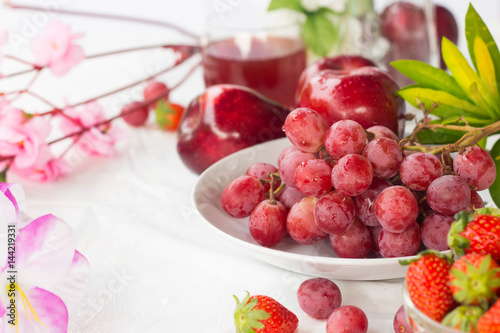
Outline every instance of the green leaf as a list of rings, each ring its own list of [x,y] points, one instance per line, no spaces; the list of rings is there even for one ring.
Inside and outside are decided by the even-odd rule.
[[[302,27],[302,35],[306,44],[311,50],[311,51],[320,56],[326,56],[332,48],[338,37],[338,31],[329,18],[329,12],[321,10],[313,13],[308,13],[306,20]]]
[[[489,192],[493,201],[497,207],[500,207],[500,177],[496,177],[496,178],[494,182],[491,186],[490,185]],[[500,171],[500,140],[497,140],[493,147],[492,146],[491,155],[495,162],[496,169]]]
[[[437,145],[444,144],[453,143],[460,139],[464,134],[464,132],[445,129],[436,129],[432,130],[428,129],[425,129],[417,133],[417,137],[418,141],[422,144]]]
[[[438,117],[446,119],[445,118],[466,116],[479,119],[489,119],[489,114],[487,113],[481,108],[465,100],[456,97],[445,91],[419,87],[418,85],[414,85],[402,89],[398,91],[399,95],[413,106],[418,108],[418,100],[424,104],[427,110],[429,110],[435,102],[439,104],[432,112],[432,114]]]
[[[497,102],[497,106],[499,101],[497,82],[495,72],[495,66],[492,58],[490,54],[487,46],[484,41],[480,37],[476,37],[473,43],[473,47],[474,53],[476,57],[476,67],[481,80],[482,78],[489,89],[490,93]]]
[[[494,73],[495,78],[500,78],[500,52],[489,30],[472,5],[470,4],[466,15],[465,24],[465,32],[470,56],[473,63],[480,73],[478,62],[478,57],[482,55],[477,53],[474,45],[477,38],[481,39],[487,47],[489,56],[492,60],[493,64],[495,64]]]
[[[0,172],[0,182],[6,182],[6,178],[7,168],[6,169]]]
[[[472,68],[459,50],[451,41],[444,37],[443,36],[442,45],[442,56],[448,68],[456,81],[462,89],[476,105],[483,107],[491,116],[491,118],[497,118],[498,116],[495,110],[497,106],[488,88],[478,75]]]
[[[305,13],[306,11],[304,7],[301,4],[300,0],[271,0],[271,1],[268,7],[268,11],[270,11],[278,9],[290,9],[298,12]]]
[[[439,68],[436,68],[426,63],[415,60],[398,60],[391,62],[391,65],[407,77],[418,83],[419,86],[432,89],[445,91],[463,100],[468,100],[468,97],[457,83],[454,78],[445,71]]]

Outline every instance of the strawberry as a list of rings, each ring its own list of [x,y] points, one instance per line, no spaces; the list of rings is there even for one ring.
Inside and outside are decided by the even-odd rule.
[[[436,251],[423,251],[418,255],[416,259],[409,261],[401,261],[402,264],[409,264],[406,276],[406,283],[409,295],[411,299],[417,308],[429,317],[440,322],[449,311],[454,303],[451,291],[448,285],[448,279],[449,271],[451,266],[449,257]]]
[[[298,319],[295,314],[290,311],[271,297],[259,295],[251,296],[248,292],[244,299],[240,302],[236,296],[235,297],[237,304],[234,314],[234,319],[237,333],[263,333],[267,332],[280,333],[291,333],[295,332],[298,326]]]
[[[464,332],[478,333],[477,328],[477,321],[485,312],[481,307],[477,306],[470,306],[462,305],[454,309],[446,315],[443,319],[441,323],[446,326],[454,328]]]
[[[471,212],[467,212],[463,211],[455,215],[456,221],[452,223],[448,237],[448,246],[459,256],[468,253],[475,252],[484,255],[490,253],[495,261],[500,261],[500,210],[496,208],[482,208]]]
[[[478,333],[500,333],[500,299],[495,302],[483,316],[478,320],[477,325]]]
[[[496,294],[500,289],[500,268],[497,262],[492,259],[490,254],[484,255],[473,252],[458,258],[453,264],[450,270],[449,278],[451,291],[455,300],[463,304],[470,305],[480,305],[484,308],[488,307],[489,302],[496,298]]]
[[[184,112],[184,107],[178,104],[172,103],[164,99],[160,99],[157,103],[155,107],[156,123],[162,128],[169,131],[175,131],[178,127],[181,119]]]

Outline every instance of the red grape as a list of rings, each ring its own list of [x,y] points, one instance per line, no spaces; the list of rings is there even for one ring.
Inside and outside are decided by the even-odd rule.
[[[289,113],[285,121],[283,128],[287,137],[293,145],[303,152],[316,153],[323,144],[324,138],[328,128],[327,124],[321,115],[312,109],[306,108],[297,108]]]
[[[370,161],[373,169],[373,176],[386,179],[391,178],[398,174],[404,155],[398,143],[391,139],[383,137],[370,141],[364,148],[362,155]]]
[[[130,111],[137,107],[142,103],[135,101],[124,106],[121,111],[122,117],[123,120],[130,125],[136,127],[143,126],[146,122],[149,116],[149,112],[147,107],[143,107],[134,111]]]
[[[392,185],[390,183],[384,180],[378,178],[374,178],[368,190],[357,196],[353,198],[356,210],[356,215],[362,222],[368,226],[379,226],[380,224],[376,217],[374,209],[374,203],[379,194],[386,188],[390,187]]]
[[[470,188],[464,179],[457,175],[445,175],[434,180],[429,186],[427,190],[427,201],[430,207],[436,212],[448,215],[453,215],[467,208],[470,204],[471,192]]]
[[[284,205],[278,201],[273,202],[272,204],[270,200],[264,200],[258,204],[250,214],[249,223],[249,231],[255,241],[259,244],[266,247],[271,247],[277,245],[280,241],[284,239],[287,234],[286,224],[287,212],[288,212]]]
[[[412,190],[417,191],[425,191],[432,181],[438,177],[442,176],[443,172],[442,165],[438,158],[434,154],[419,152],[406,156],[401,164],[400,171],[400,175],[402,182]]]
[[[380,233],[383,228],[381,225],[377,225],[379,226],[369,227],[368,228],[370,232],[372,244],[372,251],[378,253],[379,251],[378,242],[378,238]]]
[[[280,154],[279,155],[277,163],[279,169],[280,167],[281,169],[281,163],[284,157],[290,153],[298,150],[295,146],[291,145],[293,146],[289,146],[282,150]]]
[[[398,310],[395,315],[394,317],[393,324],[394,332],[397,333],[414,333],[413,329],[411,327],[407,322],[405,312],[403,304]]]
[[[351,197],[345,196],[341,193],[336,191],[332,191],[322,196],[321,196],[315,206],[314,211],[315,222],[320,229],[329,234],[337,233],[341,233],[347,230],[352,223],[353,223],[356,216],[354,203]]]
[[[465,181],[479,191],[487,189],[492,185],[496,178],[496,170],[495,163],[491,156],[482,148],[476,146],[466,147],[464,152],[460,154],[460,153],[454,158],[453,165],[453,169],[455,173],[465,179]]]
[[[370,162],[364,157],[358,154],[348,154],[339,159],[333,168],[332,173],[332,183],[335,189],[347,196],[355,196],[359,195],[367,190],[372,182],[373,178],[373,171]]]
[[[294,182],[297,189],[306,195],[318,197],[330,191],[332,187],[331,177],[332,167],[328,162],[320,159],[311,159],[300,164],[296,169],[294,177]]]
[[[291,237],[300,244],[309,245],[315,244],[325,238],[328,235],[318,228],[314,220],[314,206],[319,199],[312,197],[305,197],[293,205],[288,214],[287,219],[287,230]]]
[[[248,168],[245,174],[249,176],[253,176],[259,179],[266,180],[272,180],[268,173],[278,173],[278,169],[274,166],[272,164],[266,163],[255,163]],[[265,188],[266,192],[269,191],[270,187],[270,183],[265,183]],[[281,182],[278,180],[275,184],[275,188],[277,188]]]
[[[375,213],[379,222],[386,230],[397,233],[398,232],[402,232],[413,223],[415,222],[418,216],[418,204],[414,194],[406,188],[402,186],[393,186],[385,189],[381,192],[375,201]]]
[[[393,131],[386,127],[381,125],[375,125],[366,129],[367,132],[370,132],[374,134],[374,139],[382,137],[386,137],[387,138],[392,139],[397,142],[399,142],[399,138],[398,137]]]
[[[313,318],[321,320],[322,319],[328,319],[332,312],[341,305],[342,297],[339,287],[331,280],[324,278],[313,278],[303,281],[298,289],[297,294],[298,302],[301,309],[306,313]]]
[[[466,209],[467,210],[471,210],[480,208],[485,207],[485,204],[483,200],[479,194],[476,191],[472,190],[471,191],[471,197],[469,205]]]
[[[328,154],[334,159],[339,159],[348,154],[361,154],[366,143],[366,134],[362,126],[357,122],[350,120],[341,120],[334,123],[328,130],[325,136],[324,141],[325,148]]]
[[[437,213],[435,213],[426,217],[422,223],[421,228],[421,235],[422,241],[426,248],[441,251],[448,250],[447,237],[451,225],[455,220],[453,216],[446,215]]]
[[[365,258],[369,253],[372,247],[369,228],[357,219],[356,219],[345,232],[337,234],[330,234],[330,244],[337,255],[342,258]]]
[[[293,205],[301,199],[305,197],[306,196],[295,188],[291,187],[285,187],[280,193],[279,200],[289,211]]]
[[[330,316],[327,321],[326,329],[326,333],[366,333],[368,329],[368,320],[365,313],[358,307],[350,305],[345,305],[347,306],[342,306],[334,310]]]
[[[402,232],[398,233],[391,232],[385,229],[381,229],[378,240],[379,253],[385,258],[399,257],[416,255],[420,249],[421,239],[420,226],[415,222]]]
[[[167,93],[165,97],[163,98],[168,99],[168,88],[164,83],[156,81],[151,81],[144,89],[143,94],[144,100],[148,100],[153,99],[163,94]],[[155,102],[150,105],[155,108],[156,103],[157,102]]]
[[[248,217],[257,204],[265,199],[265,189],[262,183],[257,178],[250,176],[240,176],[229,183],[223,191],[221,198],[221,204],[223,209],[231,216],[235,218],[241,218]]]
[[[315,159],[315,155],[311,153],[307,153],[300,151],[294,151],[286,155],[281,162],[281,165],[279,171],[280,176],[282,182],[288,186],[292,187],[296,187],[294,180],[295,172],[297,168],[301,163],[311,159]]]

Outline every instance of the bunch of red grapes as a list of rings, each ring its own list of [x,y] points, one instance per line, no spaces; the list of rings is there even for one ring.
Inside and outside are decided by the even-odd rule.
[[[480,147],[472,146],[458,152],[447,168],[439,157],[430,153],[403,150],[395,133],[383,126],[374,126],[365,130],[359,123],[351,120],[341,120],[328,127],[321,115],[309,108],[297,108],[288,115],[283,128],[292,145],[280,152],[276,167],[267,163],[258,163],[250,166],[245,175],[234,179],[223,191],[221,201],[223,209],[231,216],[237,218],[249,217],[249,231],[256,242],[263,246],[274,247],[288,235],[300,244],[311,245],[327,238],[336,254],[342,258],[384,257],[389,258],[415,255],[423,248],[433,249],[441,251],[448,249],[447,234],[454,219],[453,215],[463,210],[483,207],[484,203],[477,191],[485,190],[494,182],[496,175],[495,163],[489,154]]]

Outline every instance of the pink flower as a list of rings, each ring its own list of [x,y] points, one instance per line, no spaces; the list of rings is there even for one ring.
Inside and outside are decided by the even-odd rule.
[[[9,170],[9,171],[13,172],[25,179],[38,182],[48,182],[56,180],[71,171],[71,167],[63,160],[53,156],[48,145],[41,146],[36,161],[30,166],[26,168],[18,168],[14,163]]]
[[[83,297],[86,287],[90,267],[86,258],[79,252],[75,250],[75,243],[73,231],[64,221],[52,215],[46,215],[31,221],[25,225],[16,224],[19,230],[14,242],[16,250],[14,266],[9,262],[6,251],[0,251],[0,332],[6,330],[16,332],[32,333],[44,331],[58,333],[66,333],[68,328],[68,317]],[[0,208],[17,207],[14,188],[9,184],[0,191]],[[7,223],[13,223],[4,219],[3,214],[0,221],[4,228],[0,232],[1,239],[7,239]],[[16,208],[10,210],[10,215],[18,215],[18,221],[22,211]],[[20,274],[10,272],[14,270]],[[15,308],[11,307],[14,302]]]
[[[10,104],[5,96],[0,98],[0,128],[7,126],[17,126],[26,121],[25,113],[21,110],[14,107]]]
[[[0,151],[3,157],[14,156],[13,165],[18,168],[27,168],[35,164],[39,157],[40,152],[46,152],[47,145],[45,141],[49,134],[51,129],[49,121],[41,117],[36,117],[19,125],[2,125],[0,129]]]
[[[92,127],[96,124],[106,120],[103,110],[97,102],[93,101],[86,104],[83,109],[68,108],[63,111],[65,116],[61,116],[61,129],[65,135],[71,134],[79,131],[83,128],[90,128],[83,135],[75,135],[73,139],[77,147],[89,155],[106,156],[110,156],[116,154],[114,146],[116,142],[123,136],[122,131],[110,123],[96,127]]]
[[[68,25],[60,21],[53,21],[46,26],[43,32],[32,41],[31,46],[36,58],[36,64],[40,66],[48,66],[54,75],[58,76],[62,76],[69,72],[71,68],[81,62],[84,58],[83,49],[78,45],[73,44],[74,40],[81,37],[81,34],[73,34]]]

